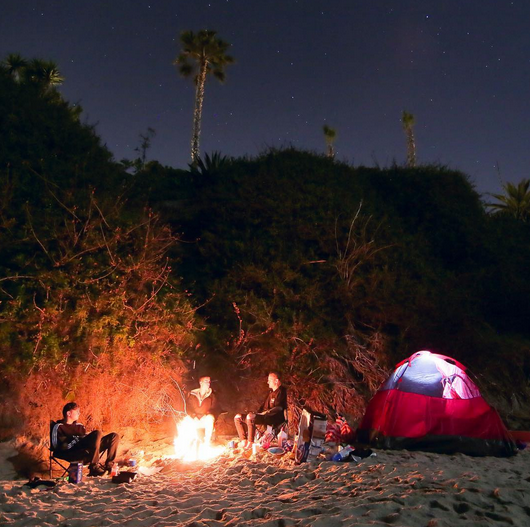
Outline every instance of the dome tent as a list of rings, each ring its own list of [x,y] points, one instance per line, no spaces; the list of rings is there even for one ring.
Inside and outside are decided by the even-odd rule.
[[[465,367],[452,358],[426,351],[419,351],[398,364],[393,372],[368,404],[364,417],[357,432],[359,440],[378,448],[419,450],[442,453],[454,453],[459,452],[470,455],[510,456],[517,452],[516,446],[497,412],[483,399],[478,388],[468,375]]]

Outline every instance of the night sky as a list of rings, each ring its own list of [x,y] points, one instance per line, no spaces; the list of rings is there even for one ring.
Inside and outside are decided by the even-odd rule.
[[[12,52],[56,61],[66,80],[60,90],[68,101],[80,103],[84,109],[83,120],[95,126],[116,159],[135,158],[140,135],[152,126],[157,132],[147,156],[171,167],[188,168],[194,95],[192,80],[181,78],[172,63],[179,52],[179,33],[184,30],[212,29],[232,44],[231,52],[237,63],[226,68],[227,80],[222,86],[212,77],[207,80],[200,153],[218,150],[227,155],[255,155],[268,147],[289,146],[324,153],[323,124],[337,129],[337,159],[357,165],[384,166],[405,161],[406,143],[400,120],[403,109],[415,114],[418,162],[438,163],[467,172],[480,192],[499,192],[501,181],[517,182],[530,175],[530,0],[201,0],[2,0],[0,14],[0,58]]]

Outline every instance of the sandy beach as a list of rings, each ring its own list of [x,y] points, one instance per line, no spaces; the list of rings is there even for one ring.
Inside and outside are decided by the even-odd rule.
[[[32,489],[24,485],[27,480],[18,479],[6,458],[14,453],[13,445],[1,444],[2,466],[0,474],[0,524],[14,526],[50,526],[73,527],[109,526],[152,527],[179,526],[202,527],[255,526],[303,526],[324,527],[386,525],[409,527],[453,527],[457,525],[490,526],[530,526],[530,452],[523,451],[513,458],[475,458],[462,455],[442,455],[418,452],[376,451],[376,456],[353,462],[315,461],[296,466],[288,456],[275,456],[264,451],[253,456],[226,448],[215,461],[187,463],[167,458],[172,452],[171,441],[161,439],[145,444],[125,444],[120,455],[124,458],[140,448],[146,450],[140,466],[146,472],[157,472],[150,475],[140,475],[131,483],[114,485],[108,477],[87,478],[77,485],[60,481],[52,490],[41,486]]]

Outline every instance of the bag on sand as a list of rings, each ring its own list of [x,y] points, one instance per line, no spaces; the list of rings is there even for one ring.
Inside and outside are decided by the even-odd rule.
[[[134,472],[130,472],[126,471],[125,472],[121,472],[117,475],[112,477],[112,482],[115,483],[129,483],[135,479],[138,473]]]

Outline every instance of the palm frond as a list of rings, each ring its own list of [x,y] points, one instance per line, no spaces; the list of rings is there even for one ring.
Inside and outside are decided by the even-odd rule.
[[[226,76],[224,72],[224,71],[214,68],[212,72],[214,77],[222,83],[224,83]]]
[[[404,110],[402,113],[402,118],[401,118],[403,126],[406,129],[411,127],[415,125],[415,118],[413,114],[408,112]]]
[[[184,62],[182,63],[181,63],[179,68],[179,72],[183,77],[187,77],[191,75],[194,71],[194,67],[190,64],[188,62]]]
[[[330,127],[326,124],[324,125],[323,126],[323,130],[326,142],[332,142],[336,138],[336,134],[337,134],[336,130]]]
[[[217,174],[231,164],[232,160],[228,157],[223,155],[218,151],[214,151],[211,156],[207,153],[205,154],[204,159],[198,158],[195,163],[188,164],[191,174],[203,176],[212,176]]]
[[[530,220],[530,179],[523,179],[516,185],[512,183],[508,182],[502,185],[505,194],[490,194],[493,198],[497,199],[499,203],[488,203],[487,207],[496,211],[494,213],[510,215],[520,220],[525,221]]]
[[[16,53],[12,53],[7,56],[3,63],[7,68],[8,72],[16,78],[18,79],[22,70],[26,68],[28,64],[27,60],[23,58],[20,54]]]

